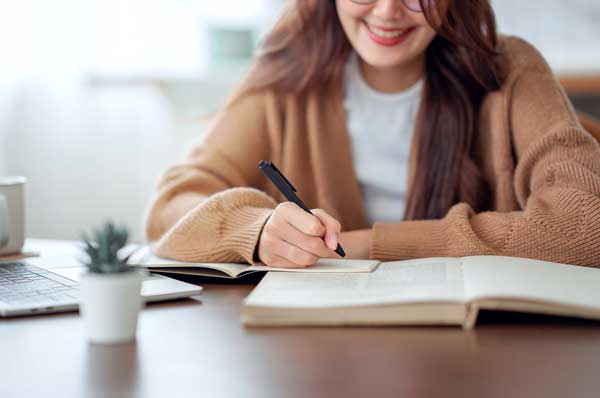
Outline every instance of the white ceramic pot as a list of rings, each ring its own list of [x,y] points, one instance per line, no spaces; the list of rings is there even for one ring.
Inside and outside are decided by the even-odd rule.
[[[124,343],[135,340],[138,316],[142,303],[141,288],[144,275],[140,270],[123,273],[107,274],[87,273],[82,276],[80,284],[81,299],[79,308],[88,339],[91,343],[108,344]]]

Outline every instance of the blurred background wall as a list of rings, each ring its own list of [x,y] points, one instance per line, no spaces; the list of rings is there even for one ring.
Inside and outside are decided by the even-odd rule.
[[[0,15],[0,46],[2,53],[0,72],[0,175],[23,175],[27,177],[27,232],[30,237],[77,239],[82,230],[109,218],[128,224],[136,241],[143,240],[143,216],[160,174],[166,167],[179,161],[205,130],[210,114],[216,110],[243,75],[256,43],[281,12],[285,0],[20,0],[5,4]],[[494,0],[500,31],[525,37],[540,49],[559,76],[582,78],[593,83],[576,86],[570,91],[577,106],[600,117],[600,90],[593,84],[600,75],[600,4],[597,0],[530,0]]]

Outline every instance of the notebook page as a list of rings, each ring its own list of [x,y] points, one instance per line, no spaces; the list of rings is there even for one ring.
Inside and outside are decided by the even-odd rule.
[[[570,305],[590,307],[600,307],[600,269],[562,264],[521,258],[497,256],[473,256],[463,258],[465,285],[465,295],[468,300],[487,298],[513,298],[540,301],[545,301]]]
[[[218,270],[234,277],[244,272],[255,271],[274,271],[297,272],[372,272],[378,265],[380,261],[374,260],[358,260],[336,259],[321,259],[314,265],[310,267],[297,269],[269,267],[262,265],[250,266],[249,264],[227,263],[185,262],[160,257],[153,254],[147,246],[141,248],[132,255],[128,263],[132,265],[147,267],[166,269],[171,268],[205,268]]]
[[[128,264],[149,268],[160,268],[163,270],[170,268],[206,268],[220,271],[234,277],[243,272],[250,266],[247,264],[225,263],[212,263],[186,262],[160,257],[155,255],[145,246],[129,258]]]
[[[297,308],[340,307],[362,305],[369,305],[411,302],[464,302],[462,267],[459,259],[434,258],[382,263],[373,273],[332,273],[328,274],[302,273],[287,273],[271,272],[266,275],[245,301],[245,305],[252,306],[286,307]]]
[[[370,272],[377,268],[380,262],[376,260],[359,260],[337,259],[320,259],[312,266],[304,268],[283,268],[271,267],[263,265],[249,266],[243,271],[281,271],[285,272],[318,273],[335,273],[342,272],[346,273],[361,272]]]
[[[152,253],[148,247],[144,246],[134,253],[128,262],[129,264],[153,269],[154,270],[160,268],[161,271],[168,272],[170,268],[176,271],[180,271],[185,268],[201,268],[215,270],[222,272],[232,277],[236,277],[242,273],[254,271],[308,272],[312,273],[365,272],[371,272],[379,266],[379,261],[375,260],[322,259],[318,260],[316,264],[307,268],[283,268],[269,267],[262,265],[250,266],[249,264],[225,263],[185,262],[166,258],[159,257]]]

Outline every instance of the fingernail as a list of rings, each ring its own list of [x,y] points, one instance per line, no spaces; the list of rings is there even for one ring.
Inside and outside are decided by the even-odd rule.
[[[337,234],[333,233],[334,234],[329,233],[328,235],[327,233],[327,239],[328,245],[331,250],[335,250],[335,249],[337,245]]]

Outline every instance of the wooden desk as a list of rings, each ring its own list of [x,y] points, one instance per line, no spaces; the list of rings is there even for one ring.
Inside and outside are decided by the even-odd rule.
[[[246,329],[239,324],[241,301],[253,289],[251,285],[205,284],[205,290],[198,299],[151,305],[141,313],[137,344],[115,346],[96,346],[85,343],[78,314],[67,314],[0,320],[0,397],[161,397],[335,397],[424,396],[497,397],[597,397],[600,390],[600,323],[520,316],[487,317],[474,331],[465,332],[458,328],[331,328]]]

